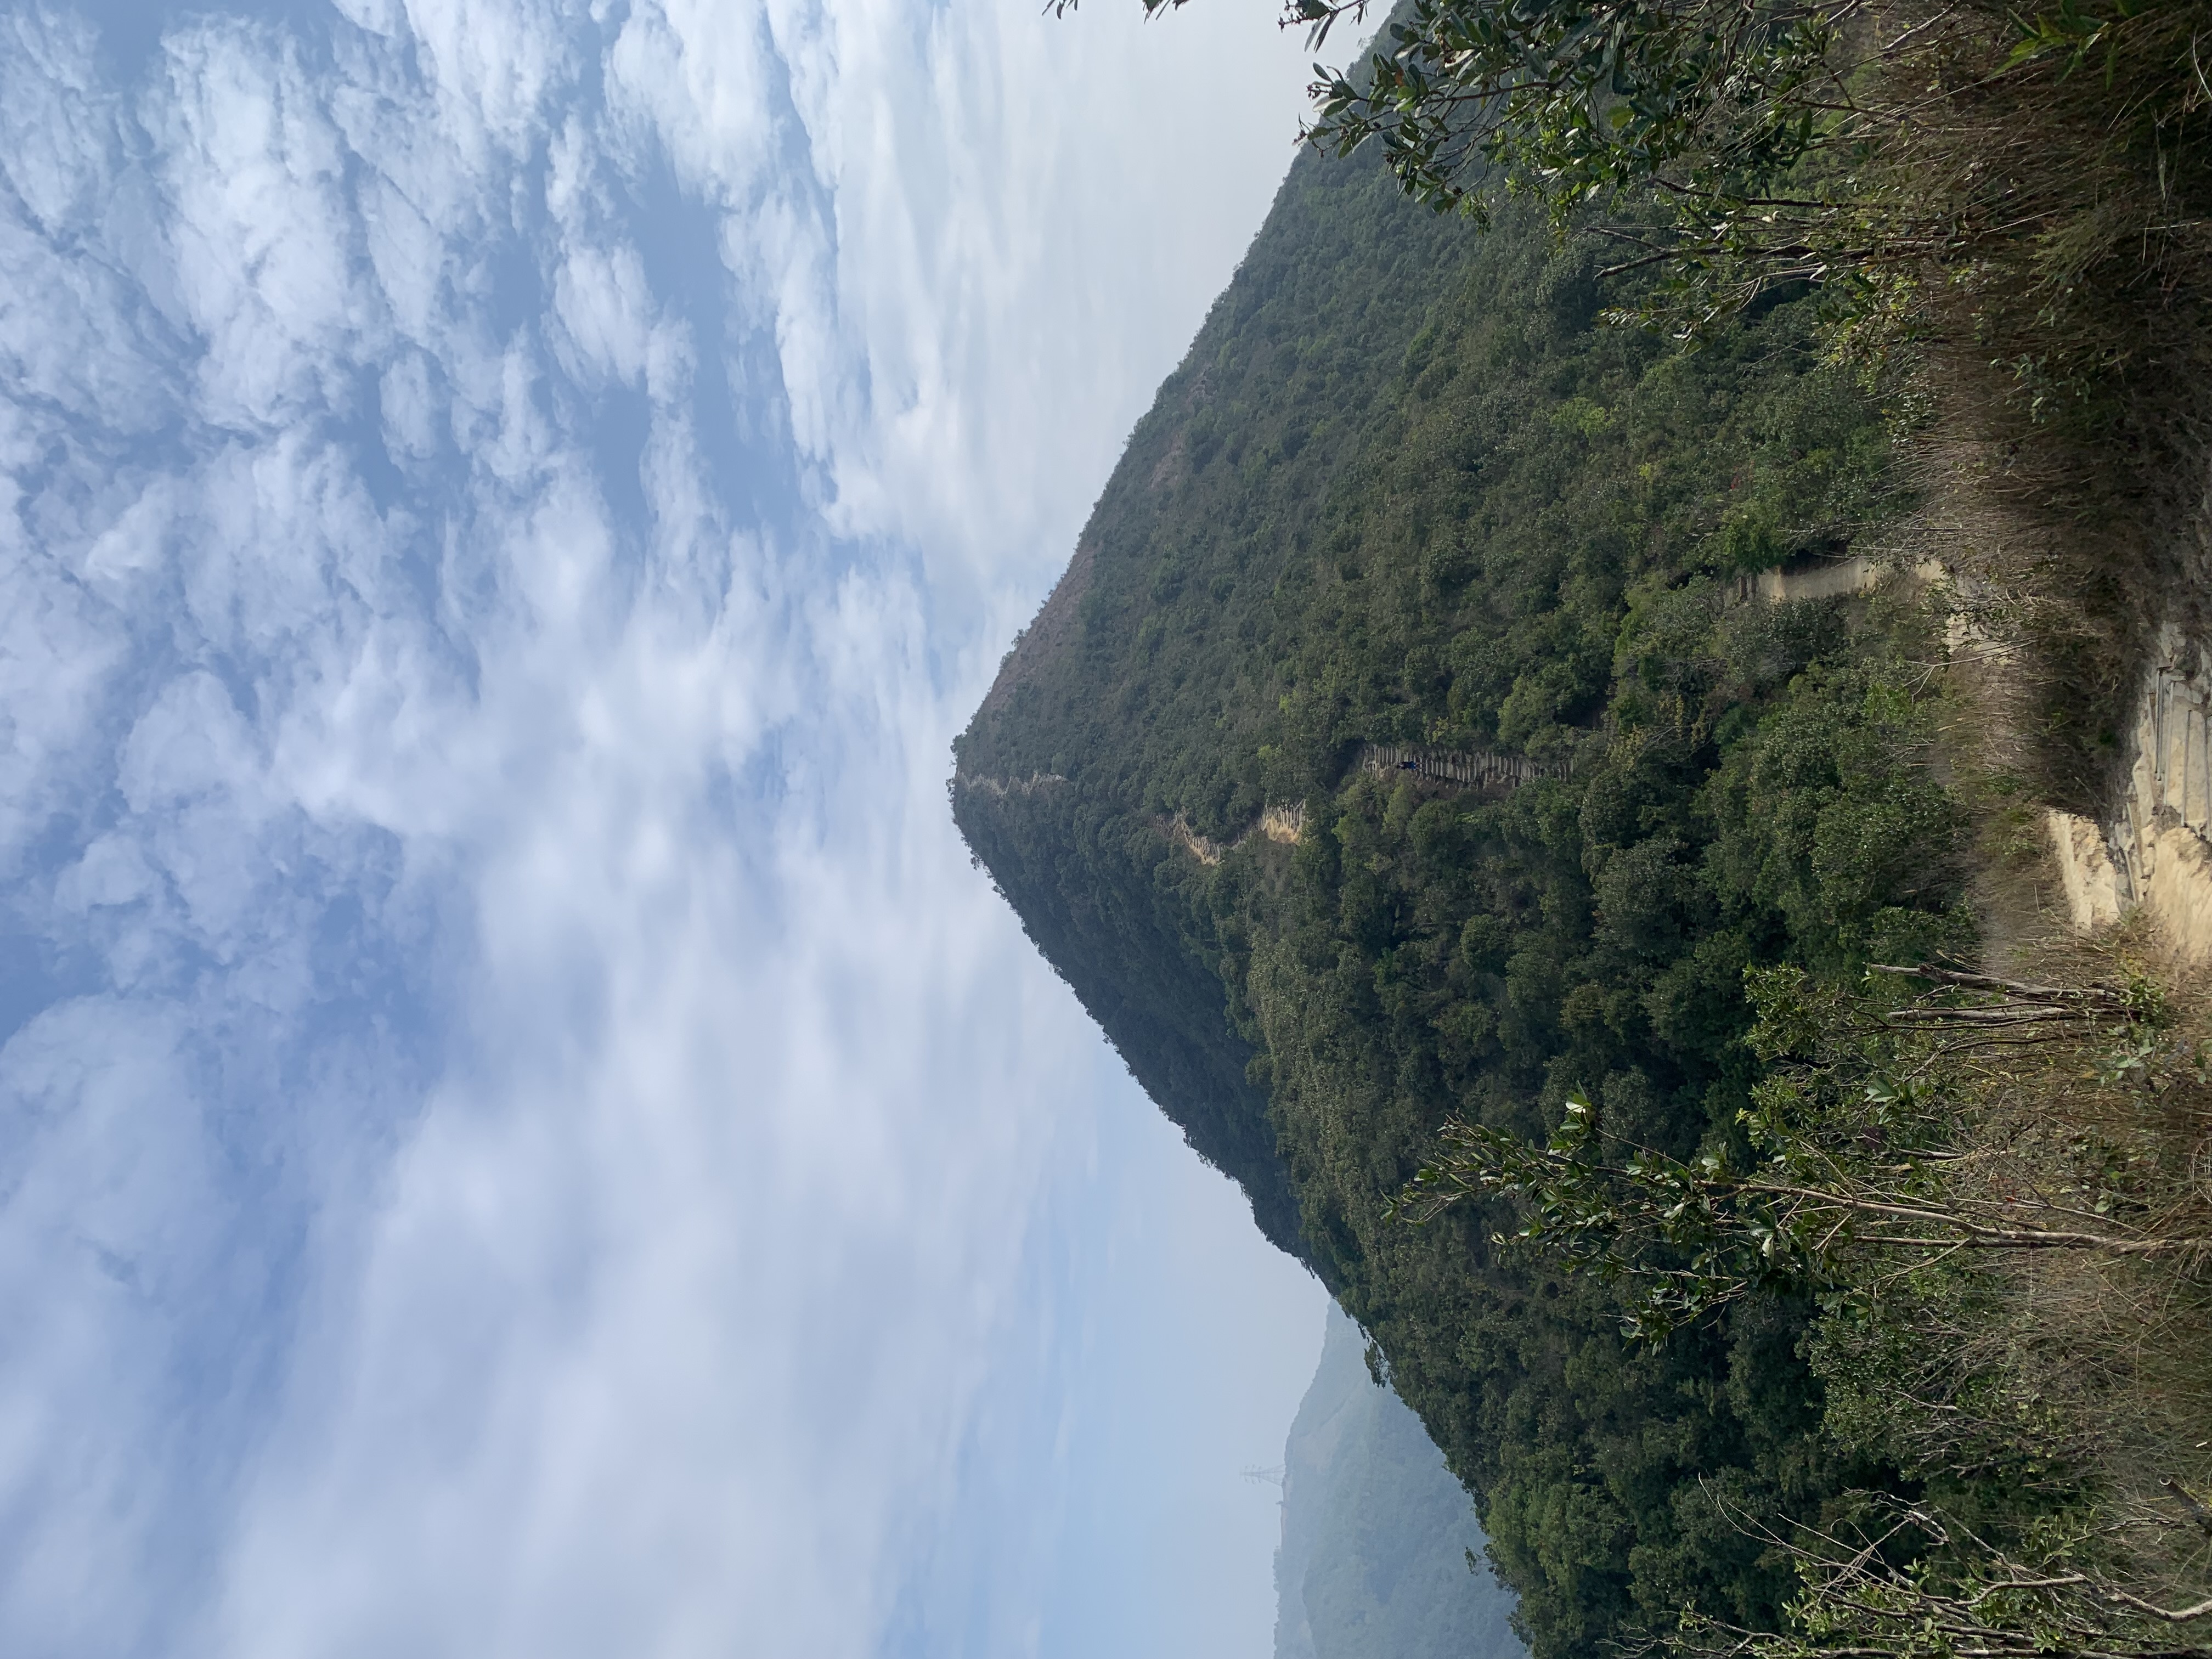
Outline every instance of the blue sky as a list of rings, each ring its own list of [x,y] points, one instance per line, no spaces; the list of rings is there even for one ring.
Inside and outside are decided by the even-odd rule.
[[[1128,429],[1235,265],[1291,155],[1304,54],[1249,0],[1145,27],[1129,0],[1053,22],[1025,0],[427,1],[158,8],[0,9],[0,1651],[50,1656],[1157,1656],[1267,1652],[1273,1505],[1237,1471],[1273,1461],[1320,1344],[1323,1298],[1144,1101],[964,855],[945,808],[949,741],[1059,568]]]

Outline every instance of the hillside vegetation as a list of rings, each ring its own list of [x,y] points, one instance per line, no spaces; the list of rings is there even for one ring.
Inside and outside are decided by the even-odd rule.
[[[1744,968],[1791,960],[1827,969],[1966,943],[1960,811],[1932,762],[1923,621],[1905,598],[1774,607],[1731,601],[1744,572],[1863,544],[1898,502],[1881,412],[1819,356],[1803,299],[1745,316],[1697,351],[1597,323],[1591,249],[1508,220],[1486,234],[1406,204],[1380,167],[1308,158],[1110,480],[1073,567],[958,747],[954,805],[963,830],[1037,940],[1196,1148],[1244,1182],[1263,1228],[1304,1256],[1381,1346],[1398,1389],[1482,1500],[1486,1528],[1538,1654],[1569,1653],[1692,1600],[1753,1622],[1777,1619],[1792,1575],[1698,1498],[1717,1480],[1751,1513],[1809,1515],[1870,1474],[1817,1437],[1819,1391],[1797,1350],[1808,1304],[1743,1306],[1651,1354],[1625,1349],[1612,1292],[1532,1257],[1499,1255],[1474,1210],[1416,1231],[1386,1212],[1453,1117],[1542,1134],[1574,1086],[1596,1090],[1615,1124],[1680,1152],[1731,1127],[1755,1080]],[[1361,742],[1505,749],[1569,763],[1572,773],[1492,797],[1346,771]],[[1297,802],[1305,819],[1294,844],[1251,833],[1267,804]],[[1232,849],[1210,865],[1188,850],[1188,834]]]
[[[2045,907],[2044,805],[2097,812],[2129,760],[2126,714],[2159,629],[2203,633],[2201,250],[2209,27],[2185,4],[2028,16],[1978,4],[1906,10],[1407,2],[1360,76],[1324,83],[1319,135],[1349,154],[1300,158],[1243,266],[1129,443],[1060,583],[956,747],[955,816],[1028,928],[1196,1150],[1243,1182],[1262,1229],[1324,1279],[1470,1490],[1536,1658],[1664,1647],[1680,1655],[2203,1659],[2212,1633],[2212,1033],[2202,980],[2141,922],[2073,943]],[[1871,585],[1820,580],[1847,557],[1885,572]]]

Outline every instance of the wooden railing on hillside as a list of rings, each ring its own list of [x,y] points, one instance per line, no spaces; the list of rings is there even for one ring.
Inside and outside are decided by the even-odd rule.
[[[1003,799],[1013,794],[1030,794],[1066,782],[1068,779],[1058,774],[1035,772],[1026,778],[1004,778],[957,772],[948,782],[948,788],[955,792],[963,787]]]
[[[1468,788],[1509,790],[1535,779],[1571,775],[1570,765],[1539,762],[1526,757],[1428,748],[1367,744],[1360,746],[1357,764],[1363,769],[1378,773],[1409,772],[1419,777]]]

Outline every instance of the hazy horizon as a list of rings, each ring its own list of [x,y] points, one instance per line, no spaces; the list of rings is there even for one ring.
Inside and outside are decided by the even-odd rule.
[[[0,331],[8,611],[0,1255],[12,1341],[0,1362],[0,1649],[50,1656],[1170,1655],[1269,1651],[1274,1512],[1238,1471],[1274,1459],[1320,1344],[1324,1295],[1150,1106],[965,854],[945,811],[948,744],[1059,569],[1128,431],[1236,265],[1291,158],[1307,62],[1267,9],[1220,2],[1146,27],[1133,0],[1054,21],[1033,6],[350,0],[334,4],[9,6],[0,61]]]

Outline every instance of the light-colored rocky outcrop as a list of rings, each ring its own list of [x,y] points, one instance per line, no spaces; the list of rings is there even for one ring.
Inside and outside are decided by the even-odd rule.
[[[2089,819],[2053,809],[2046,811],[2046,827],[2053,846],[2073,926],[2079,931],[2087,932],[2117,920],[2120,909],[2116,869],[2108,854],[2104,832]]]
[[[1208,866],[1218,866],[1228,848],[1194,830],[1182,815],[1179,814],[1173,817],[1158,820],[1163,832],[1173,842]]]
[[[2069,814],[2050,813],[2048,822],[2075,925],[2086,930],[2139,905],[2154,920],[2172,946],[2196,961],[2212,958],[2212,659],[2171,629],[2160,640],[2138,703],[2131,738],[2133,757],[2122,797],[2106,823],[2097,826]]]
[[[1208,866],[1218,865],[1225,854],[1256,836],[1280,844],[1296,845],[1303,834],[1305,815],[1304,803],[1265,807],[1255,824],[1227,846],[1197,833],[1182,816],[1159,820],[1161,830],[1170,839]]]

